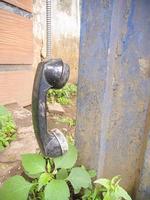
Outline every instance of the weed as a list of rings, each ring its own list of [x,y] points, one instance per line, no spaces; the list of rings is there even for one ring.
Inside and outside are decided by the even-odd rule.
[[[50,103],[54,103],[55,102],[59,103],[63,105],[66,105],[71,104],[71,97],[75,95],[76,95],[77,90],[77,86],[73,84],[67,84],[61,89],[51,89],[49,90],[47,95],[47,99]]]
[[[76,162],[77,158],[77,151],[74,145],[70,144],[69,147],[69,151],[65,155],[53,159],[49,158],[45,158],[38,154],[28,154],[22,155],[22,163],[24,170],[28,177],[30,177],[30,182],[25,180],[22,176],[16,176],[12,177],[6,181],[0,189],[0,195],[1,199],[5,199],[6,200],[10,199],[25,200],[38,200],[38,199],[42,200],[46,199],[59,200],[68,200],[70,196],[72,196],[79,192],[83,188],[87,188],[91,186],[91,180],[90,176],[88,172],[85,168],[81,167],[76,167],[74,166]]]
[[[66,136],[68,143],[75,144],[74,137],[71,133],[69,134],[66,135]]]
[[[22,155],[22,164],[24,171],[28,177],[28,181],[21,176],[15,176],[10,178],[6,181],[4,183],[0,189],[0,195],[1,199],[10,200],[10,199],[21,200],[70,200],[78,200],[76,199],[85,200],[131,200],[131,199],[127,192],[123,188],[119,186],[120,178],[119,176],[115,177],[111,180],[107,179],[98,179],[92,183],[92,178],[96,176],[94,169],[89,171],[83,166],[75,166],[77,159],[77,151],[76,147],[70,143],[68,152],[62,156],[53,159],[44,157],[38,154],[28,154]]]
[[[125,199],[126,200],[132,200],[130,196],[128,194],[119,184],[119,183],[121,180],[120,176],[116,176],[111,179],[111,180],[104,178],[99,179],[93,182],[97,185],[91,188],[87,188],[89,189],[84,190],[84,194],[82,198],[82,200],[121,200]]]
[[[60,116],[61,117],[57,117],[57,121],[61,123],[63,123],[70,127],[72,127],[76,125],[76,120],[68,117]]]
[[[4,148],[8,146],[11,141],[15,140],[16,136],[15,134],[16,132],[16,127],[11,114],[4,106],[0,106],[0,151],[4,149]]]

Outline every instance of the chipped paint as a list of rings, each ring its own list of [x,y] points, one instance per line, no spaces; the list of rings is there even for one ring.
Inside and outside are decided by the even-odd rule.
[[[140,58],[139,61],[140,69],[143,75],[147,78],[149,78],[150,76],[150,59]]]
[[[150,51],[150,32],[149,19],[150,1],[146,0],[140,1],[133,0],[109,1],[104,5],[104,0],[97,0],[93,1],[87,0],[82,0],[81,34],[78,91],[77,116],[76,143],[80,151],[79,161],[91,168],[96,168],[99,177],[111,177],[120,174],[123,179],[122,184],[132,195],[135,200],[135,194],[139,187],[140,193],[137,192],[136,200],[149,200],[150,188],[150,181],[145,177],[149,176],[149,157],[150,153],[149,148],[150,139],[148,131],[146,131],[147,117],[149,113],[150,91],[150,81],[149,77],[150,71],[149,57]]]

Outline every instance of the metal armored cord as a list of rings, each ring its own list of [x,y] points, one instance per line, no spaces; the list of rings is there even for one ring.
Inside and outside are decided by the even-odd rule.
[[[46,0],[46,19],[47,33],[47,53],[46,51],[47,56],[46,54],[47,59],[50,59],[51,57],[51,0]]]

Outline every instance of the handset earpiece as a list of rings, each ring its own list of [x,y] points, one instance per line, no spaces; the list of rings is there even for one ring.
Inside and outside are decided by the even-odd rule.
[[[59,89],[63,87],[67,82],[69,78],[70,70],[68,65],[64,63],[61,59],[51,59],[44,62],[39,63],[36,73],[34,81],[32,99],[32,114],[34,130],[38,143],[42,152],[45,156],[54,157],[60,156],[61,155],[65,153],[68,149],[68,145],[66,139],[61,131],[57,129],[53,129],[49,133],[47,129],[47,124],[46,107],[47,91],[50,89]]]
[[[50,61],[52,62],[46,62],[45,65],[44,71],[45,77],[47,81],[49,84],[50,85],[55,89],[60,89],[65,85],[69,78],[70,70],[69,65],[64,63],[63,62],[61,59],[54,59],[52,60]]]

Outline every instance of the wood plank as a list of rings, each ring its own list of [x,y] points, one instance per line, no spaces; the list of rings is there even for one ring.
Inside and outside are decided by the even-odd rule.
[[[1,8],[0,13],[0,64],[32,64],[33,59],[32,40],[32,22],[31,20],[3,10]]]
[[[12,103],[16,102],[23,106],[28,105],[31,103],[32,89],[34,74],[34,72],[32,71],[19,71],[15,72],[0,72],[0,105]]]
[[[32,0],[3,0],[3,1],[11,4],[23,9],[27,11],[32,12]]]

